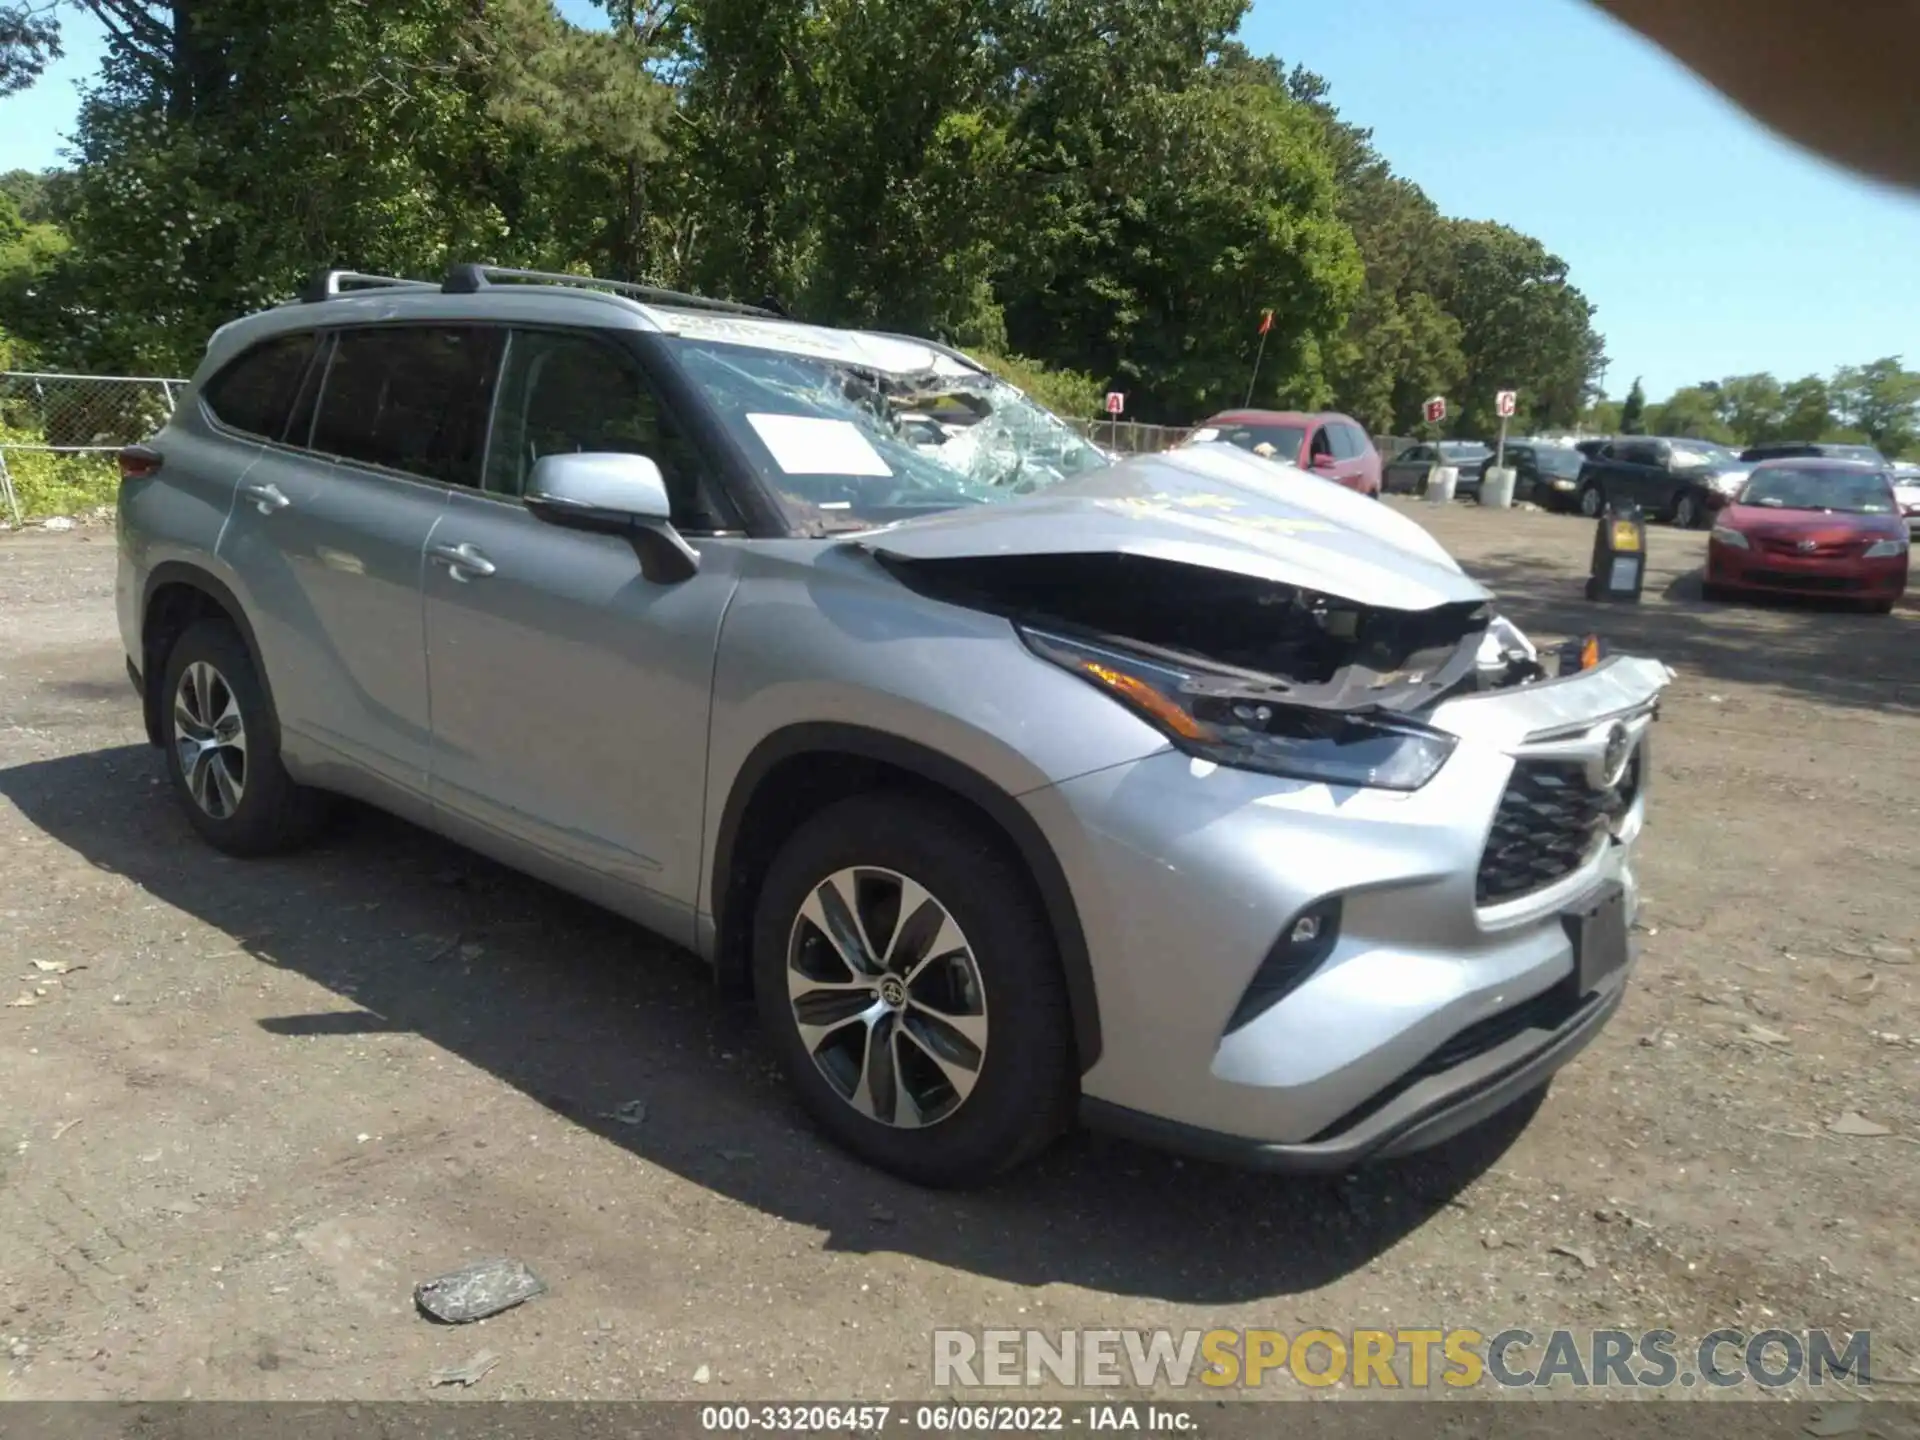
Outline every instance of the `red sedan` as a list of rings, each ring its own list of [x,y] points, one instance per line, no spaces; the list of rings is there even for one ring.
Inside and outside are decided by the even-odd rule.
[[[1888,472],[1872,465],[1808,458],[1767,462],[1755,468],[1744,487],[1718,515],[1709,539],[1705,592],[1710,599],[1736,592],[1857,598],[1882,614],[1890,612],[1903,594],[1908,580],[1910,539]]]
[[[1225,443],[1305,469],[1362,494],[1380,498],[1383,462],[1364,426],[1343,414],[1237,410],[1210,417],[1186,439],[1185,444]]]

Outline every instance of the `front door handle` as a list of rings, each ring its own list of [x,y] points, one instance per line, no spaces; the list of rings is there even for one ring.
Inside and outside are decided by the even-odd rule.
[[[428,545],[429,558],[447,565],[451,579],[464,583],[474,578],[490,577],[496,573],[496,566],[470,542],[455,545],[443,544]]]
[[[251,500],[261,515],[269,515],[289,507],[292,503],[276,485],[266,482],[245,482],[238,487],[241,494]]]

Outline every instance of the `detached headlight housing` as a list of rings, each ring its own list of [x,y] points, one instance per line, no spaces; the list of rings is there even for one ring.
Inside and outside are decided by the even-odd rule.
[[[1908,554],[1911,547],[1911,541],[1905,538],[1897,540],[1889,538],[1874,542],[1865,552],[1864,558],[1891,558]]]
[[[1749,541],[1741,532],[1724,526],[1715,526],[1710,533],[1710,540],[1734,548],[1751,549]]]
[[[1021,625],[1022,640],[1040,657],[1076,675],[1133,710],[1187,754],[1233,768],[1337,786],[1411,792],[1422,788],[1439,772],[1459,742],[1453,736],[1402,718],[1366,712],[1342,712],[1292,703],[1263,690],[1256,680],[1197,667],[1188,667]]]

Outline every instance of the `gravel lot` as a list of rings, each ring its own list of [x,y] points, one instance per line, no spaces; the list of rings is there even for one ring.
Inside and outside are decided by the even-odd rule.
[[[0,988],[0,1366],[0,1398],[413,1398],[436,1370],[489,1348],[503,1357],[476,1397],[916,1398],[931,1395],[929,1330],[941,1325],[1655,1327],[1871,1326],[1881,1376],[1920,1376],[1920,902],[1920,603],[1884,618],[1826,609],[1710,607],[1697,599],[1704,536],[1657,529],[1645,603],[1598,616],[1617,645],[1668,660],[1681,674],[1658,732],[1643,961],[1625,1009],[1538,1108],[1433,1158],[1343,1181],[1295,1183],[1219,1171],[1082,1135],[1000,1189],[956,1198],[923,1194],[862,1169],[816,1139],[787,1100],[745,1013],[716,1003],[697,964],[611,918],[380,816],[354,815],[320,851],[271,864],[224,861],[193,840],[143,742],[113,626],[111,530],[0,537]],[[1571,517],[1412,506],[1540,639],[1591,628],[1596,612],[1578,597],[1591,529]],[[522,1258],[553,1287],[547,1296],[477,1327],[436,1328],[412,1310],[412,1283],[492,1253]],[[1829,1131],[1848,1112],[1888,1128],[1872,1138]]]

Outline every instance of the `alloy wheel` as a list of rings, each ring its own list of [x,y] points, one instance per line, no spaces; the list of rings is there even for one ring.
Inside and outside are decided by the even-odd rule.
[[[247,735],[238,700],[224,676],[212,664],[196,660],[182,671],[176,692],[173,711],[174,744],[188,792],[200,809],[214,819],[229,819],[235,813],[245,792],[247,773]]]
[[[790,1008],[804,1048],[835,1092],[859,1113],[888,1126],[911,1130],[940,1123],[962,1107],[979,1079],[989,1040],[985,988],[970,944],[947,908],[916,881],[893,870],[855,866],[830,874],[809,893],[790,929],[786,970]]]
[[[1697,503],[1691,495],[1682,495],[1675,505],[1675,525],[1684,530],[1693,528],[1697,518]]]
[[[1581,493],[1579,504],[1582,514],[1590,518],[1598,517],[1604,506],[1604,498],[1597,486],[1590,486]]]

